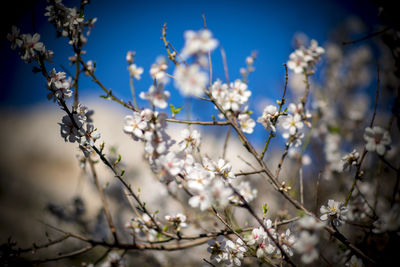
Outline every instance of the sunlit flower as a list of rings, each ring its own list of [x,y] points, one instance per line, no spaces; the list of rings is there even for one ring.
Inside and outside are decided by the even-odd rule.
[[[129,72],[131,77],[133,77],[138,80],[142,79],[141,78],[141,74],[143,73],[143,68],[141,67],[137,67],[136,64],[130,64],[128,67]]]
[[[187,95],[200,97],[204,94],[204,90],[206,87],[208,82],[208,78],[207,74],[201,71],[198,65],[194,64],[187,67],[181,65],[177,66],[174,73],[175,81],[176,86],[184,96],[189,96]]]

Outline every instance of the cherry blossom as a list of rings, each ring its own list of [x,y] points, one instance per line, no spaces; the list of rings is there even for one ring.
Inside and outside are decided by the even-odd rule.
[[[185,39],[185,44],[181,54],[184,58],[185,57],[201,54],[206,54],[216,48],[218,44],[217,40],[212,38],[212,32],[206,29],[204,29],[197,32],[191,30],[187,31],[184,33]]]
[[[276,106],[272,105],[267,105],[269,106],[266,106],[263,112],[262,116],[257,119],[257,122],[261,123],[265,128],[268,132],[268,130],[272,130],[274,133],[276,130],[276,129],[274,125],[275,121],[276,117],[277,119],[278,114]]]
[[[328,220],[333,222],[336,226],[340,226],[347,219],[346,214],[348,210],[346,206],[343,205],[343,203],[335,201],[331,199],[330,199],[327,206],[322,205],[320,209],[321,214],[322,214],[320,218],[321,220],[326,221]]]
[[[129,72],[131,77],[133,77],[138,80],[142,79],[141,78],[141,74],[143,73],[143,68],[141,67],[136,66],[136,64],[130,64],[128,67]]]
[[[162,83],[158,83],[151,85],[148,91],[149,92],[141,92],[139,95],[140,98],[145,99],[150,101],[153,106],[163,109],[167,107],[167,102],[170,96],[170,92],[164,90],[164,84]]]
[[[365,130],[364,136],[364,140],[367,142],[366,147],[367,151],[374,152],[376,152],[378,155],[383,156],[391,143],[391,138],[388,131],[378,126],[374,126],[373,128],[367,127]]]
[[[187,67],[180,65],[176,67],[174,74],[176,87],[180,90],[181,94],[185,96],[194,96],[201,97],[204,93],[204,89],[206,88],[208,81],[208,77],[206,73],[202,72],[197,64],[195,64]]]
[[[293,246],[297,253],[301,254],[301,259],[303,263],[308,264],[309,264],[318,258],[319,254],[317,249],[316,246],[319,242],[319,237],[315,234],[311,234],[307,231],[302,231],[299,237],[296,242]]]

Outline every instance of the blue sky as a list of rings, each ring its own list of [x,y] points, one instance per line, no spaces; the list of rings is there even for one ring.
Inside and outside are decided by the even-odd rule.
[[[144,68],[145,72],[141,80],[135,83],[137,90],[147,90],[151,82],[148,71],[157,56],[166,54],[160,38],[162,25],[165,21],[168,25],[168,38],[179,51],[184,44],[183,31],[190,29],[197,30],[203,28],[202,12],[206,17],[208,27],[226,51],[230,80],[240,78],[239,69],[244,66],[244,60],[254,50],[258,51],[258,57],[255,63],[256,72],[250,75],[249,86],[253,93],[250,104],[253,108],[264,98],[275,99],[281,96],[284,79],[284,70],[283,66],[292,50],[292,40],[295,33],[302,32],[323,44],[329,37],[330,30],[342,23],[346,17],[355,14],[366,20],[376,20],[378,10],[364,1],[335,1],[331,0],[319,1],[184,1],[160,1],[95,1],[87,7],[87,17],[98,17],[98,21],[89,38],[85,60],[97,60],[96,73],[103,83],[119,96],[125,99],[130,99],[129,80],[125,55],[128,50],[136,51],[136,64]],[[43,79],[40,75],[34,75],[31,71],[32,66],[23,63],[3,37],[1,53],[2,57],[0,72],[2,83],[1,88],[0,105],[10,107],[28,106],[46,101],[46,92]],[[56,40],[54,27],[47,22],[44,15],[45,1],[38,1],[33,10],[21,10],[22,19],[16,22],[23,32],[32,32],[32,12],[38,29],[47,48],[56,52],[53,67],[61,71],[60,64],[72,70],[66,59],[73,54],[64,37]],[[82,95],[97,97],[103,93],[89,78],[83,77],[80,82]],[[214,77],[224,80],[223,68],[219,49],[213,52]],[[171,88],[172,97],[170,102],[178,106],[183,105],[184,101],[176,90]],[[193,101],[194,111],[210,108],[208,103]],[[146,102],[138,102],[143,106]]]

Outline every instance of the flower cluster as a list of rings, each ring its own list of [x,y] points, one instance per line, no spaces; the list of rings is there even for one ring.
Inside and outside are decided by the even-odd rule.
[[[208,58],[207,60],[206,54],[210,52],[216,48],[218,44],[217,40],[212,38],[212,34],[209,30],[205,29],[197,32],[193,31],[186,31],[184,35],[185,37],[185,44],[182,50],[181,56],[185,59],[191,56],[194,60],[193,64],[187,66],[187,63],[178,65],[175,69],[174,73],[175,83],[176,86],[184,96],[192,96],[201,97],[204,93],[209,79],[207,74],[201,69],[207,66]]]
[[[257,122],[261,123],[265,128],[268,132],[270,130],[274,132],[276,131],[275,125],[279,115],[278,112],[277,107],[273,105],[269,105],[264,108],[262,116],[260,116],[257,120]]]
[[[301,255],[301,259],[303,263],[308,264],[312,262],[318,258],[319,254],[317,248],[319,241],[319,237],[318,232],[323,228],[325,224],[323,222],[319,222],[313,217],[307,215],[298,220],[298,225],[300,232],[299,236],[297,240],[293,246],[296,252]]]
[[[242,239],[238,238],[234,243],[232,240],[224,240],[224,236],[220,235],[215,239],[207,241],[209,246],[206,250],[211,254],[210,259],[215,261],[219,263],[223,263],[230,266],[234,265],[241,266],[241,262],[244,258],[244,254],[247,252],[247,248]]]
[[[40,38],[40,34],[36,33],[32,36],[31,34],[20,34],[20,30],[16,26],[12,26],[12,31],[7,35],[7,39],[11,42],[11,49],[17,49],[19,54],[21,55],[21,59],[28,63],[32,62],[34,60],[39,61],[40,57],[44,60],[51,61],[54,54],[52,50],[47,50],[42,42],[39,42]]]
[[[215,81],[211,87],[210,92],[212,96],[221,107],[228,115],[233,116],[237,116],[240,125],[243,131],[247,133],[252,133],[255,126],[254,120],[250,117],[248,109],[247,103],[251,95],[251,91],[248,88],[247,84],[238,79],[229,84],[223,83],[219,80]],[[220,118],[224,115],[219,114]]]
[[[186,166],[186,177],[188,188],[191,189],[194,194],[189,200],[189,204],[193,207],[198,207],[203,211],[209,208],[213,205],[220,207],[225,207],[229,204],[229,200],[234,192],[230,187],[231,180],[236,178],[231,170],[231,164],[220,158],[217,164],[215,162],[207,157],[203,157],[202,164],[196,163],[191,166]]]
[[[152,241],[156,241],[157,239],[157,232],[153,227],[153,223],[149,215],[145,213],[144,213],[140,216],[142,217],[137,217],[131,220],[130,222],[126,223],[125,227],[129,229],[133,229],[134,232],[136,237],[145,240]]]
[[[70,45],[79,46],[86,44],[87,38],[84,34],[85,27],[89,28],[86,35],[90,35],[90,31],[94,26],[94,24],[97,20],[97,18],[90,19],[85,21],[83,14],[75,7],[71,8],[67,7],[63,4],[61,0],[55,1],[49,1],[50,5],[46,7],[46,11],[47,11],[44,15],[48,17],[48,21],[52,23],[56,28],[58,32],[61,36],[68,37],[70,41],[69,42]]]
[[[149,71],[152,78],[158,82],[160,82],[164,84],[166,84],[167,80],[166,69],[167,71],[168,67],[166,59],[163,57],[158,57],[155,63],[153,63]]]
[[[187,96],[194,96],[199,97],[203,96],[206,87],[208,82],[208,76],[205,72],[201,70],[200,66],[196,64],[192,64],[194,65],[186,66],[180,65],[176,67],[174,73],[175,81],[175,85],[180,91],[182,95]]]
[[[301,144],[301,140],[305,135],[300,131],[304,126],[304,124],[311,126],[307,120],[307,119],[311,118],[311,114],[305,111],[304,107],[302,103],[294,104],[296,103],[290,103],[287,108],[288,114],[283,118],[279,120],[281,127],[285,130],[282,134],[283,138],[288,139],[289,145],[294,144],[296,148]]]
[[[125,133],[130,134],[135,141],[141,140],[141,141],[145,142],[145,152],[150,164],[153,169],[158,169],[163,165],[158,161],[161,156],[167,157],[166,156],[170,147],[174,142],[165,131],[166,127],[166,122],[165,120],[167,116],[165,113],[154,112],[149,109],[145,109],[139,112],[134,111],[133,115],[129,115],[124,118],[124,127],[123,129]],[[174,156],[168,156],[172,158]]]
[[[183,140],[179,142],[180,151],[177,152],[169,151],[169,147],[176,142],[165,133],[165,116],[152,111],[148,109],[144,110],[125,117],[125,122],[124,131],[132,136],[136,140],[141,140],[145,142],[145,152],[153,171],[159,176],[160,180],[169,183],[173,181],[179,183],[183,182],[177,178],[184,180],[183,181],[191,192],[192,196],[189,200],[189,205],[203,211],[209,208],[213,205],[220,207],[224,207],[228,204],[233,192],[229,185],[231,180],[235,179],[235,176],[231,170],[232,168],[231,164],[221,159],[216,163],[207,157],[203,157],[201,163],[196,161],[192,154],[197,151],[200,144],[200,136],[199,132],[195,130],[191,131],[184,129],[181,135]]]
[[[354,149],[351,153],[346,154],[342,159],[343,163],[343,170],[345,170],[350,167],[353,166],[357,165],[359,157],[359,153]]]
[[[291,256],[293,255],[292,246],[296,241],[295,237],[291,233],[289,229],[282,233],[278,233],[276,229],[272,227],[272,221],[268,219],[263,222],[265,228],[262,226],[253,229],[251,235],[247,237],[247,245],[255,247],[257,257],[260,258],[267,256],[280,255],[281,252],[274,242],[279,242],[279,244],[284,251],[287,255]],[[269,234],[264,230],[266,229],[269,233]],[[271,236],[273,239],[272,241]]]
[[[50,91],[50,93],[46,96],[49,100],[53,99],[54,101],[63,100],[72,96],[71,83],[71,78],[66,79],[66,75],[65,72],[57,72],[54,68],[50,73],[48,78],[47,87]]]
[[[321,56],[325,51],[322,47],[318,46],[318,42],[315,40],[311,40],[311,45],[307,48],[303,46],[300,47],[292,53],[290,54],[289,59],[287,63],[288,68],[293,70],[296,73],[313,73],[315,68],[316,63],[319,61]]]
[[[211,51],[215,49],[218,45],[218,41],[212,37],[211,31],[207,29],[204,29],[197,32],[189,30],[184,33],[185,40],[185,44],[181,54],[185,58],[192,56],[197,56],[199,57],[204,56]]]
[[[187,226],[186,220],[186,216],[180,213],[178,213],[178,214],[174,216],[166,215],[165,218],[169,223],[171,223],[175,230],[176,231],[178,232],[183,228]]]
[[[165,90],[164,89],[165,84],[161,82],[156,82],[155,84],[151,85],[148,91],[149,92],[142,92],[139,94],[139,98],[148,100],[155,107],[157,107],[163,109],[167,107],[167,102],[170,96],[170,92]]]
[[[100,134],[91,122],[91,118],[89,117],[93,112],[88,110],[86,106],[79,104],[75,112],[64,116],[61,123],[59,123],[60,127],[60,132],[65,141],[69,140],[68,141],[72,143],[77,142],[79,143],[79,147],[87,158],[93,150],[94,143],[100,138]],[[84,127],[86,124],[86,130]]]

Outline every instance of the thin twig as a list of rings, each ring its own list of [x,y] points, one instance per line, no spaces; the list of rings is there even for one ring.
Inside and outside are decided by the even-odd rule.
[[[226,137],[224,142],[223,151],[222,157],[224,160],[226,156],[227,146],[228,148],[228,143],[231,133],[231,128],[229,127],[227,131]]]
[[[114,226],[107,202],[104,195],[104,192],[99,182],[95,168],[93,160],[89,157],[88,160],[92,174],[95,184],[99,193],[105,215],[111,232],[113,236],[116,243],[118,243],[118,238],[115,226]]]
[[[227,62],[226,55],[224,48],[221,46],[220,45],[220,50],[223,63],[223,65],[225,76],[226,83],[228,84],[230,83],[229,79],[229,75]]]
[[[342,45],[346,45],[353,44],[369,39],[382,34],[391,29],[391,27],[389,26],[380,31],[369,34],[361,38],[351,41],[346,41],[342,42]]]
[[[303,170],[300,166],[299,173],[299,177],[300,193],[300,202],[303,206],[304,204],[304,200],[303,185]]]
[[[281,114],[282,108],[285,103],[286,99],[285,98],[287,88],[288,80],[288,71],[287,66],[288,65],[284,64],[283,65],[285,69],[285,81],[283,94],[279,103],[278,112],[278,114],[276,118],[275,117],[273,122],[272,120],[273,125],[275,126],[277,122],[279,117]],[[261,159],[263,159],[265,154],[267,151],[271,138],[275,137],[275,133],[272,131],[271,130],[269,136],[265,144],[263,150],[260,156]]]
[[[166,121],[174,123],[186,124],[190,125],[194,124],[199,125],[216,125],[220,126],[227,125],[231,124],[227,121],[198,121],[180,120],[174,119],[170,118],[172,119],[166,119]]]

